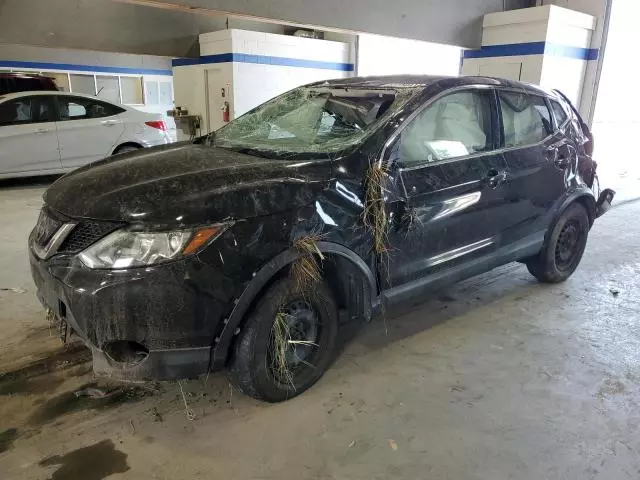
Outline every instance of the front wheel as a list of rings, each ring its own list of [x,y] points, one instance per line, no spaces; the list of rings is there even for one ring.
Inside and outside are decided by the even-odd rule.
[[[284,277],[276,282],[264,292],[242,330],[235,344],[229,373],[232,383],[244,393],[257,399],[269,402],[280,402],[297,396],[318,381],[330,364],[334,354],[338,324],[337,306],[329,289],[324,283],[317,284],[312,293],[303,296],[297,292],[290,277]]]
[[[556,283],[563,282],[571,276],[578,266],[582,258],[586,245],[590,227],[589,218],[584,207],[578,203],[572,203],[562,214],[556,222],[545,246],[538,255],[527,260],[526,264],[529,272],[541,282],[550,283]]]

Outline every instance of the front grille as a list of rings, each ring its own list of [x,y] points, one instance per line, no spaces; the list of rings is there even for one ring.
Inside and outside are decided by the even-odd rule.
[[[32,233],[34,242],[39,246],[43,247],[48,243],[51,238],[58,230],[62,226],[64,222],[51,216],[47,210],[43,208],[40,213],[37,223]]]
[[[108,234],[123,226],[123,224],[110,222],[101,222],[86,220],[79,222],[66,238],[58,250],[58,253],[76,253],[85,249]]]

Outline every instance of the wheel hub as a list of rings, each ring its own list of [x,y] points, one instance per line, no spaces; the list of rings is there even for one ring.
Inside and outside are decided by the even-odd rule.
[[[555,254],[557,266],[562,268],[570,265],[576,255],[581,237],[579,226],[574,222],[568,222],[563,228],[559,236],[557,241]]]
[[[302,364],[306,364],[308,359],[312,356],[316,343],[318,335],[318,318],[314,310],[304,300],[296,300],[286,305],[282,311],[286,316],[290,339],[289,340],[290,345],[287,350],[286,357],[287,363],[292,367]]]

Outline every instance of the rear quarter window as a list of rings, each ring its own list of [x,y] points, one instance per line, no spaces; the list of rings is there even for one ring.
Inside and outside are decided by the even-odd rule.
[[[58,97],[59,116],[61,121],[110,117],[126,111],[122,108],[99,100],[88,99],[80,97],[68,97]]]
[[[556,124],[559,126],[563,125],[569,118],[567,113],[563,106],[558,102],[554,100],[550,100],[551,106],[555,116],[556,120]]]

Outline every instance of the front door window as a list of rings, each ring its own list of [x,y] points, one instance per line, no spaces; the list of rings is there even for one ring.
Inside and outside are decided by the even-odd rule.
[[[465,91],[448,95],[438,100],[421,112],[401,134],[399,149],[399,159],[403,166],[410,167],[422,164],[464,157],[493,150],[494,144],[491,123],[490,106],[493,99],[493,93],[478,91]]]

